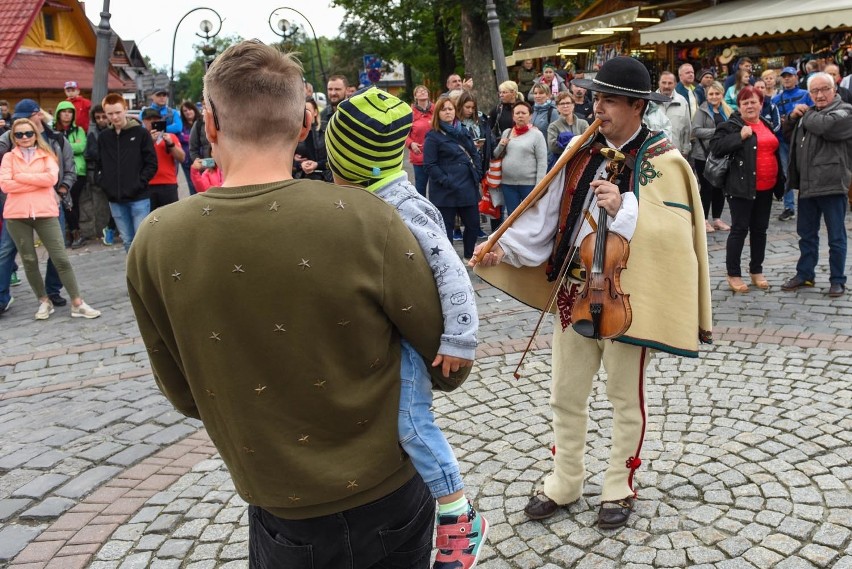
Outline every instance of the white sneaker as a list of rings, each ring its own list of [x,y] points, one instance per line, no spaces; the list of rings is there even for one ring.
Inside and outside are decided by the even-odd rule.
[[[79,306],[72,306],[71,311],[71,317],[75,317],[91,319],[98,318],[101,314],[101,312],[92,308],[83,301]]]
[[[49,301],[41,302],[38,310],[35,315],[35,319],[40,320],[44,320],[48,319],[50,315],[54,313],[54,309],[53,304]]]

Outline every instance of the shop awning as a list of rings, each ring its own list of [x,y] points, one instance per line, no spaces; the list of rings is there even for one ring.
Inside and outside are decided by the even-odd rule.
[[[551,44],[547,45],[525,49],[516,50],[506,58],[507,65],[512,65],[518,62],[521,62],[526,59],[532,59],[549,57],[557,54],[559,47],[557,44]]]
[[[852,26],[852,0],[776,0],[770,3],[763,0],[737,0],[723,3],[640,30],[641,44],[692,42],[811,30]]]
[[[585,31],[601,28],[607,28],[622,27],[634,23],[639,15],[639,8],[638,6],[598,16],[553,27],[553,39],[556,40],[573,37],[578,35]]]

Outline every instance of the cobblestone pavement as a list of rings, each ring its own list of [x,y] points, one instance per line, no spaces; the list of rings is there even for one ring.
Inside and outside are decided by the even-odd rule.
[[[798,258],[794,224],[772,220],[765,270],[773,289],[734,296],[723,286],[725,233],[709,235],[717,341],[697,360],[658,356],[648,369],[649,428],[638,481],[640,497],[628,527],[604,532],[594,526],[611,425],[603,375],[595,384],[588,441],[586,493],[581,500],[543,523],[526,520],[521,510],[535,485],[550,467],[549,327],[547,323],[517,381],[511,377],[538,314],[476,280],[482,319],[480,358],[471,379],[456,393],[436,396],[435,411],[460,460],[468,491],[492,525],[481,569],[583,567],[852,568],[852,305],[851,296],[828,300],[825,245],[815,288],[790,294],[779,290]],[[34,322],[35,302],[25,284],[12,290],[18,300],[0,319],[0,568],[247,567],[247,506],[236,494],[221,460],[198,422],[176,414],[155,387],[125,291],[123,249],[91,245],[74,253],[72,260],[87,301],[105,313],[99,320],[73,321],[62,307],[46,322]]]

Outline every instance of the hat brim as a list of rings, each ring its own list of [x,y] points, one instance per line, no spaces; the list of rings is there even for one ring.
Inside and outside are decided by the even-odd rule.
[[[33,111],[33,113],[29,113],[25,114],[17,113],[11,115],[11,120],[14,121],[20,119],[27,118],[31,118],[32,114],[37,112],[39,111]]]
[[[611,86],[603,85],[592,80],[584,79],[574,79],[571,83],[582,88],[596,92],[604,93],[660,102],[671,102],[671,98],[662,94],[654,92],[646,93],[639,93]]]

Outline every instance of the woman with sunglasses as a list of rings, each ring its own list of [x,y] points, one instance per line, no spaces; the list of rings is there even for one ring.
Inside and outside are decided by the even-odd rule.
[[[38,235],[52,259],[62,282],[72,297],[71,317],[96,318],[102,314],[85,303],[80,295],[76,279],[64,246],[64,241],[59,222],[58,200],[54,188],[58,178],[59,167],[56,155],[39,135],[35,124],[27,117],[15,121],[12,127],[12,149],[5,154],[0,165],[0,186],[7,197],[3,212],[8,231],[20,254],[28,280],[40,303],[35,319],[46,320],[54,311],[53,305],[48,297],[39,267],[33,236],[33,230]]]

